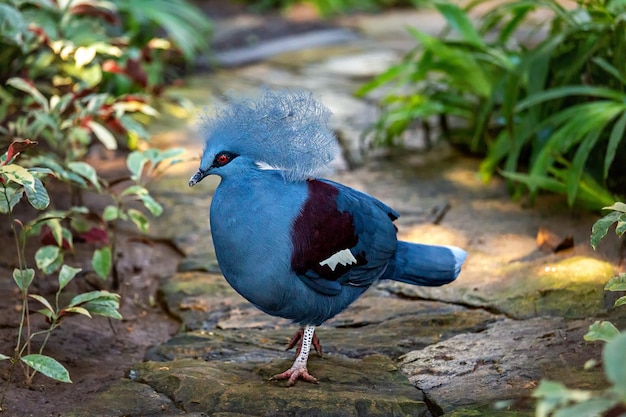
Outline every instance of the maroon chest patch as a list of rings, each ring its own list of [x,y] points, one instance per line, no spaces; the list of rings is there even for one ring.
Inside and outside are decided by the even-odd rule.
[[[338,264],[333,271],[328,265],[321,266],[320,263],[342,250],[354,247],[358,242],[358,237],[355,232],[353,215],[349,212],[339,210],[337,204],[338,190],[331,185],[317,180],[307,180],[308,196],[299,216],[294,221],[292,232],[292,241],[294,249],[291,261],[292,269],[301,276],[310,270],[327,279],[336,279],[345,273],[353,265],[349,266]],[[364,254],[359,254],[356,258],[359,265],[365,263]]]

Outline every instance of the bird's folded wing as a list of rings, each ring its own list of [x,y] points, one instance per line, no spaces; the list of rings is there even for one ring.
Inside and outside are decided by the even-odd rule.
[[[399,216],[396,212],[371,196],[330,181],[312,180],[308,182],[308,197],[299,217],[294,221],[292,237],[294,248],[292,259],[292,266],[298,277],[311,288],[326,295],[338,295],[344,285],[361,286],[369,286],[382,275],[396,248],[396,230],[392,221]]]

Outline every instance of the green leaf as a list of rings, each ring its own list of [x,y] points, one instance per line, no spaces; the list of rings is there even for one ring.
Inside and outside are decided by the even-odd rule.
[[[592,227],[591,239],[591,245],[594,250],[596,250],[599,243],[606,235],[608,231],[612,224],[616,222],[620,216],[620,212],[613,212],[606,215],[594,223]]]
[[[30,173],[38,177],[39,178],[51,175],[56,177],[56,175],[51,169],[43,167],[31,167],[27,169]]]
[[[141,28],[145,26],[151,27],[144,22],[150,22],[154,25],[161,28],[166,32],[167,36],[180,50],[187,61],[191,62],[196,55],[207,48],[209,36],[211,29],[211,24],[199,10],[187,2],[172,2],[168,0],[134,0],[130,2],[115,2],[122,15],[141,16],[142,22]],[[329,5],[334,4],[330,1]]]
[[[2,27],[2,35],[3,41],[20,48],[22,52],[26,52],[27,46],[24,38],[27,33],[27,26],[22,13],[17,9],[7,4],[0,4],[0,27]]]
[[[396,65],[391,67],[371,81],[361,86],[355,93],[357,97],[363,97],[372,91],[377,89],[399,77],[401,74],[407,70],[407,64],[403,63],[403,64]]]
[[[106,128],[100,124],[94,121],[89,121],[87,124],[92,131],[95,135],[105,147],[110,150],[114,150],[117,149],[117,142],[115,138],[111,132]]]
[[[52,306],[47,299],[42,296],[35,294],[29,294],[29,298],[30,297],[38,301],[45,306],[47,310],[51,313],[51,315],[45,314],[46,316],[51,317],[56,317],[56,313],[54,308]]]
[[[624,213],[626,213],[626,204],[622,202],[615,202],[613,205],[605,207],[603,207],[603,210],[609,210],[618,211]]]
[[[0,361],[2,360],[6,360],[11,358],[10,357],[0,353]]]
[[[10,164],[6,165],[0,166],[0,174],[6,176],[9,180],[17,183],[27,188],[34,190],[35,184],[35,179],[33,175],[25,168],[19,165],[15,164]]]
[[[60,270],[58,278],[59,284],[59,291],[61,291],[76,275],[78,273],[83,269],[79,268],[74,268],[67,265],[63,265]]]
[[[22,187],[17,188],[11,185],[8,185],[3,188],[4,193],[0,197],[0,213],[6,214],[13,210],[15,206],[21,199],[24,193],[24,188]]]
[[[147,194],[140,196],[140,199],[144,205],[150,212],[153,216],[157,217],[159,216],[163,213],[163,209],[162,205],[157,202],[151,195]]]
[[[435,6],[438,10],[446,19],[447,23],[459,33],[465,41],[477,47],[485,47],[484,42],[468,15],[460,8],[456,5],[448,1],[436,1]]]
[[[584,340],[589,341],[599,341],[599,340],[607,342],[619,335],[619,331],[611,322],[605,321],[599,322],[597,321],[590,325],[589,330],[584,336]]]
[[[626,273],[620,273],[620,274],[616,276],[611,278],[606,284],[604,288],[605,290],[612,291],[626,291]]]
[[[99,277],[104,280],[108,278],[112,265],[112,256],[110,247],[105,247],[100,249],[95,250],[93,255],[92,262],[92,266]]]
[[[604,128],[616,114],[623,110],[622,105],[609,101],[596,101],[592,102],[571,106],[550,117],[560,117],[563,121],[561,126],[551,135],[546,143],[541,148],[534,162],[530,171],[531,175],[541,175],[545,174],[558,156],[564,154],[577,144],[584,140],[586,135],[603,130]],[[580,114],[585,114],[585,117],[580,117]]]
[[[617,151],[618,146],[624,137],[626,129],[626,112],[624,112],[619,118],[613,127],[610,134],[606,152],[605,151],[604,170],[604,180],[608,177],[609,170],[612,164]]]
[[[121,194],[122,196],[131,195],[135,195],[137,199],[141,200],[145,207],[150,211],[153,216],[157,217],[161,215],[163,211],[163,207],[150,195],[148,190],[144,187],[140,185],[132,185],[125,189]]]
[[[63,241],[63,228],[59,219],[55,218],[49,219],[44,222],[50,229],[55,241],[59,247],[62,247]]]
[[[514,172],[502,171],[501,175],[506,178],[525,184],[530,188],[539,188],[558,193],[565,193],[566,189],[565,185],[557,179],[551,177],[540,175],[532,175]]]
[[[95,169],[90,164],[80,161],[75,162],[69,162],[67,165],[70,170],[81,176],[86,179],[100,192],[100,183],[99,178]]]
[[[57,246],[50,245],[46,245],[38,249],[35,254],[35,260],[38,268],[45,273],[49,274],[57,270],[61,267],[62,257],[61,249]]]
[[[90,222],[82,216],[73,216],[70,220],[70,225],[72,229],[80,233],[84,233],[88,232],[91,228],[92,226]]]
[[[95,300],[84,304],[84,308],[94,315],[98,315],[115,319],[121,319],[123,318],[119,312],[119,300]]]
[[[626,296],[622,296],[615,301],[614,306],[617,307],[626,304]]]
[[[186,151],[182,148],[170,148],[165,150],[159,150],[155,157],[151,159],[151,162],[156,165],[160,162],[177,157],[181,155]]]
[[[136,181],[140,178],[143,171],[144,165],[148,162],[148,158],[140,151],[133,151],[128,155],[126,163],[128,168],[131,173],[131,178]]]
[[[6,85],[9,85],[28,94],[43,108],[46,113],[49,113],[49,106],[48,101],[41,92],[32,85],[25,80],[21,78],[17,77],[12,77],[6,81]]]
[[[604,347],[602,356],[605,375],[609,381],[613,383],[618,392],[626,393],[626,333],[622,333],[610,340]]]
[[[58,318],[55,313],[47,309],[40,309],[36,312],[44,316],[50,321],[54,321]]]
[[[149,194],[148,190],[144,187],[140,185],[132,185],[123,190],[121,194],[122,196],[129,195],[134,195],[132,194],[139,196]]]
[[[70,383],[72,382],[69,377],[69,373],[65,367],[57,361],[51,357],[39,354],[31,354],[21,357],[20,360],[25,364],[48,377],[61,382]]]
[[[77,306],[73,307],[69,307],[61,310],[60,314],[68,313],[72,313],[79,314],[92,318],[92,316],[87,309],[86,309],[82,307]]]
[[[47,208],[50,203],[50,199],[46,189],[43,184],[39,178],[33,178],[34,182],[34,188],[25,187],[25,191],[28,199],[30,203],[35,209],[39,210],[43,210]]]
[[[139,229],[144,234],[148,232],[149,225],[149,221],[147,217],[140,211],[135,209],[128,209],[128,214],[131,220]]]
[[[589,96],[613,100],[619,103],[626,98],[624,94],[618,91],[605,87],[599,87],[580,85],[568,85],[554,88],[536,93],[529,96],[525,99],[519,102],[516,106],[516,113],[546,101],[565,98],[578,95]]]
[[[546,380],[542,380],[536,390],[532,393],[532,397],[551,400],[556,400],[560,402],[565,402],[569,400],[576,401],[585,401],[592,397],[592,393],[589,391],[568,389],[566,386],[559,382],[550,381]]]
[[[599,57],[593,57],[592,61],[603,69],[608,73],[613,76],[622,83],[626,85],[626,78],[621,74],[617,68],[616,68],[603,58]]]
[[[120,295],[103,290],[98,291],[93,291],[85,293],[80,294],[73,297],[68,306],[68,307],[72,307],[79,306],[88,302],[96,300],[115,300],[119,301]]]
[[[93,291],[91,292],[77,295],[71,300],[69,308],[80,306],[89,312],[90,314],[103,316],[121,320],[122,317],[119,312],[119,295],[105,291]]]
[[[22,293],[25,293],[28,288],[34,279],[35,273],[34,269],[28,268],[22,270],[17,268],[13,269],[13,277],[18,287]]]
[[[103,212],[103,220],[109,222],[116,219],[120,217],[120,210],[118,207],[111,205],[107,206],[106,206]]]
[[[584,168],[588,158],[600,137],[602,130],[598,129],[592,131],[587,134],[577,149],[571,165],[568,169],[568,174],[566,183],[568,204],[572,206],[576,198]]]

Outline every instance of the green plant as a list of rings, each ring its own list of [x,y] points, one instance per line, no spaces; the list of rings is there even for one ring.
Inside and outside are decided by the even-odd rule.
[[[621,332],[610,321],[596,321],[589,328],[588,333],[583,337],[587,341],[600,341],[605,342],[602,353],[602,363],[605,375],[611,387],[601,391],[578,390],[569,389],[560,382],[548,381],[542,381],[532,396],[538,399],[536,411],[537,417],[582,417],[608,415],[613,411],[613,415],[622,415],[626,410],[626,332]],[[618,201],[612,205],[603,209],[612,211],[592,225],[591,244],[595,250],[599,243],[606,235],[610,227],[615,223],[617,235],[621,237],[626,233],[626,204]],[[609,291],[626,291],[626,273],[622,273],[607,282],[605,289]],[[626,296],[621,296],[615,303],[616,307],[626,304]],[[592,360],[585,366],[594,366],[596,361]]]
[[[406,54],[402,61],[360,88],[356,94],[363,96],[374,90],[390,84],[392,89],[381,102],[384,111],[381,117],[373,127],[375,131],[375,143],[379,145],[391,145],[400,143],[402,133],[418,120],[429,126],[436,117],[447,139],[470,138],[469,147],[472,151],[484,150],[491,137],[492,121],[497,118],[496,110],[505,106],[499,91],[508,83],[519,55],[506,47],[515,28],[520,23],[516,20],[510,23],[508,28],[494,41],[486,42],[481,31],[476,28],[466,12],[454,4],[446,1],[432,1],[431,3],[446,19],[449,29],[439,38],[413,28],[406,28],[417,42],[416,47]],[[451,127],[450,118],[455,118],[455,128]]]
[[[514,0],[501,2],[482,14],[476,26],[467,14],[485,0],[472,1],[465,10],[443,0],[432,3],[446,19],[449,28],[440,39],[410,28],[419,45],[400,63],[362,87],[357,93],[363,95],[386,84],[394,87],[382,102],[385,112],[375,126],[378,144],[393,144],[416,119],[431,125],[435,118],[447,139],[468,150],[486,154],[479,171],[486,181],[497,171],[507,178],[516,198],[529,189],[531,200],[542,189],[565,194],[570,205],[577,201],[594,208],[605,206],[615,200],[615,193],[623,189],[620,172],[622,166],[626,117],[624,88],[626,56],[622,34],[626,24],[620,17],[626,10],[626,4],[618,1],[578,0],[576,8],[568,9],[555,0]],[[547,35],[525,47],[520,29],[532,26],[528,19],[529,13],[540,8],[548,9],[552,14]]]
[[[118,222],[129,221],[146,233],[149,223],[141,207],[157,216],[162,209],[145,188],[146,182],[166,168],[180,150],[159,151],[150,149],[128,155],[129,178],[106,182],[95,168],[82,160],[94,143],[112,151],[123,145],[133,150],[149,137],[144,125],[158,114],[155,103],[169,102],[163,91],[172,76],[172,64],[191,59],[207,45],[210,25],[187,1],[158,2],[169,10],[152,10],[156,2],[151,2],[146,11],[136,2],[89,0],[54,1],[44,0],[10,0],[0,4],[0,146],[8,150],[0,160],[0,215],[9,222],[15,238],[18,265],[12,274],[23,306],[14,351],[0,353],[0,361],[11,364],[10,377],[0,397],[0,407],[18,366],[23,367],[25,383],[29,384],[37,371],[62,382],[70,382],[67,370],[53,358],[43,354],[49,336],[67,317],[77,314],[119,318],[119,295],[105,291],[94,291],[76,295],[67,303],[61,303],[80,269],[65,265],[65,253],[74,249],[74,236],[96,245],[90,266],[105,280],[113,272],[115,288],[115,246]],[[70,203],[56,208],[46,188],[56,181],[68,183],[71,194]],[[51,299],[35,293],[37,279],[58,274],[58,289]],[[94,192],[108,195],[112,203],[100,213],[83,202],[83,195]],[[32,328],[29,304],[34,299],[44,307],[38,311],[48,322],[46,330],[36,331]],[[22,218],[17,219],[14,212],[25,200],[41,214],[35,217],[20,211]],[[33,243],[34,236],[41,242],[31,261],[27,261],[27,242]],[[156,37],[162,27],[168,37]]]
[[[36,275],[35,269],[29,268],[25,253],[26,238],[29,232],[38,222],[56,219],[48,216],[25,224],[14,215],[14,207],[25,197],[32,207],[38,210],[45,210],[51,201],[40,177],[54,175],[53,171],[47,168],[34,167],[26,168],[18,164],[16,160],[23,151],[33,147],[37,143],[27,140],[13,142],[0,159],[0,213],[8,215],[15,242],[18,267],[13,270],[13,278],[19,290],[22,304],[21,315],[15,348],[12,355],[0,354],[0,361],[8,360],[11,364],[11,372],[0,397],[0,411],[6,393],[18,364],[23,366],[25,382],[30,385],[37,371],[60,382],[71,382],[67,369],[52,357],[42,354],[52,331],[59,327],[64,319],[73,314],[79,314],[87,316],[98,315],[119,319],[119,295],[105,291],[94,291],[76,295],[66,306],[60,306],[59,296],[80,270],[64,264],[58,266],[58,289],[52,302],[40,295],[31,293],[31,287]],[[31,315],[29,305],[31,299],[36,300],[45,307],[37,312],[42,314],[48,322],[48,328],[40,331],[34,331],[31,325]],[[44,276],[49,274],[49,267],[55,263],[56,255],[42,246],[35,256],[37,267]],[[37,350],[33,345],[33,341],[38,337],[43,337]],[[55,239],[62,240],[63,234],[55,234]]]
[[[106,224],[111,243],[95,251],[92,263],[94,270],[102,279],[106,279],[111,271],[113,276],[112,288],[119,288],[120,280],[116,267],[117,221],[131,221],[143,234],[148,233],[149,221],[145,213],[130,205],[134,201],[138,201],[152,216],[157,217],[162,214],[163,208],[151,195],[146,187],[147,182],[159,176],[172,165],[179,162],[178,158],[185,150],[180,148],[173,148],[163,151],[151,148],[144,151],[132,151],[127,158],[127,167],[130,172],[130,177],[118,180],[132,183],[118,193],[109,185],[108,195],[112,198],[113,203],[105,207],[102,214],[102,219]]]
[[[14,138],[30,138],[44,145],[22,159],[22,165],[44,167],[55,172],[56,178],[69,184],[74,209],[43,213],[41,222],[30,230],[31,234],[52,233],[65,236],[61,243],[47,242],[46,252],[56,254],[55,262],[49,267],[62,265],[63,249],[72,250],[72,233],[86,234],[100,246],[95,250],[92,265],[97,273],[105,279],[113,270],[113,288],[118,285],[114,259],[115,233],[108,223],[129,219],[145,232],[148,222],[140,211],[132,207],[122,210],[122,205],[133,199],[139,199],[149,211],[156,214],[161,209],[141,184],[140,174],[136,179],[134,186],[120,193],[104,181],[92,166],[82,161],[95,137],[107,150],[117,149],[120,142],[133,149],[149,135],[143,124],[160,114],[149,103],[152,96],[160,96],[165,79],[164,72],[175,50],[167,39],[156,37],[157,29],[164,27],[186,59],[206,46],[210,25],[195,8],[183,1],[146,4],[92,0],[79,0],[55,3],[42,0],[37,2],[12,1],[0,9],[0,18],[10,23],[0,27],[0,43],[5,42],[7,47],[4,53],[14,58],[16,63],[0,63],[0,80],[16,72],[25,76],[6,78],[5,88],[0,87],[0,95],[6,99],[0,107],[0,136],[10,140]],[[94,191],[110,195],[120,213],[113,215],[111,210],[105,211],[100,225],[86,220],[87,214],[75,210],[82,205],[83,191]],[[162,151],[145,152],[157,165]],[[151,9],[145,14],[141,6]],[[140,93],[146,89],[150,94]]]

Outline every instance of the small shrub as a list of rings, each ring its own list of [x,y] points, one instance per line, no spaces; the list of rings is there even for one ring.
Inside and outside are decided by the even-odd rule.
[[[8,360],[11,364],[11,372],[0,396],[0,411],[8,387],[18,364],[23,367],[25,382],[30,385],[35,374],[39,372],[53,379],[63,382],[71,382],[67,369],[52,357],[44,355],[43,352],[51,332],[60,326],[63,320],[74,314],[89,316],[98,315],[119,319],[119,295],[105,291],[94,291],[76,295],[66,306],[59,305],[59,298],[64,289],[80,270],[64,264],[58,258],[58,246],[45,246],[39,249],[35,257],[37,268],[43,277],[58,269],[58,289],[52,302],[44,297],[31,292],[31,287],[36,275],[36,269],[29,267],[25,254],[26,239],[30,230],[40,222],[47,222],[53,224],[54,217],[44,217],[25,224],[14,215],[14,207],[25,197],[32,207],[38,210],[45,210],[51,201],[41,180],[43,176],[54,175],[54,171],[46,168],[34,167],[26,168],[18,164],[17,160],[21,153],[37,144],[29,140],[21,142],[14,142],[0,158],[0,212],[8,215],[15,240],[18,265],[13,272],[13,279],[19,290],[22,303],[21,314],[15,349],[12,355],[0,354],[0,361]],[[33,331],[31,324],[29,300],[35,300],[45,307],[37,312],[46,317],[49,327],[41,331]],[[38,337],[44,337],[35,353],[32,341]],[[53,233],[56,240],[63,241],[63,233],[54,228],[59,233]]]
[[[565,194],[570,205],[577,201],[593,208],[608,206],[623,189],[622,173],[626,126],[626,110],[624,90],[626,53],[622,43],[626,23],[621,17],[626,9],[624,2],[611,2],[579,0],[575,9],[565,9],[557,0],[513,0],[499,3],[480,17],[476,26],[467,14],[484,0],[476,0],[463,9],[447,1],[432,1],[450,27],[442,38],[437,38],[410,28],[419,45],[401,62],[361,88],[357,93],[363,95],[379,87],[392,85],[391,92],[381,101],[385,112],[375,126],[378,144],[393,144],[416,119],[428,124],[438,123],[445,137],[468,150],[486,155],[479,171],[486,181],[499,170],[509,181],[517,198],[527,189],[532,200],[541,189]],[[545,7],[553,13],[546,36],[535,45],[527,46],[519,42],[522,25],[527,29],[529,12]]]
[[[0,363],[11,363],[11,376],[0,397],[0,408],[17,366],[23,367],[25,381],[29,385],[37,372],[64,382],[70,382],[67,370],[54,359],[42,354],[50,333],[68,317],[76,314],[119,318],[119,296],[107,291],[96,291],[75,295],[66,306],[59,303],[60,296],[80,270],[65,264],[65,253],[72,250],[76,235],[96,245],[90,267],[105,281],[112,275],[111,288],[119,287],[115,258],[116,222],[129,221],[144,234],[149,228],[148,214],[158,217],[163,209],[147,190],[146,183],[174,162],[181,149],[136,151],[140,142],[148,139],[147,122],[158,116],[159,103],[170,100],[162,93],[172,76],[173,64],[189,63],[208,46],[210,23],[186,1],[127,1],[75,0],[70,2],[8,0],[0,5],[0,149],[7,149],[0,159],[0,217],[10,223],[18,256],[18,266],[13,273],[22,305],[22,314],[13,354],[0,353]],[[103,179],[94,167],[82,160],[89,149],[96,144],[110,150],[125,147],[133,151],[128,156],[129,177],[120,179],[128,185],[121,190]],[[71,206],[63,210],[54,207],[47,190],[53,181],[67,182],[71,191]],[[57,274],[58,288],[52,300],[31,292],[33,280]],[[111,204],[99,213],[83,205],[82,196],[85,191],[106,194]],[[46,317],[48,329],[31,333],[29,303],[36,300],[42,307],[37,313]],[[24,199],[40,213],[33,218],[16,218],[14,208]],[[40,244],[32,260],[26,259],[26,245],[35,241]],[[43,338],[37,351],[32,346],[33,338]]]

